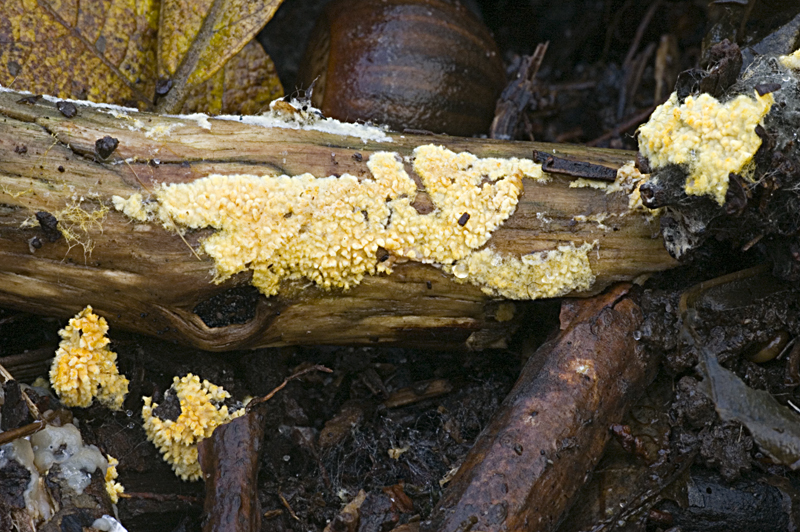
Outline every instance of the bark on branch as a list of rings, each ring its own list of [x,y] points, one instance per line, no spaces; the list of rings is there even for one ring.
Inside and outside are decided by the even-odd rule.
[[[411,262],[395,265],[393,274],[369,276],[351,290],[325,290],[305,281],[284,282],[277,297],[248,294],[249,273],[239,274],[221,284],[213,283],[213,259],[189,250],[213,232],[209,229],[187,232],[184,239],[156,223],[135,223],[113,208],[111,197],[152,190],[157,183],[188,183],[211,174],[298,175],[307,172],[319,177],[348,173],[361,179],[371,176],[365,164],[372,152],[391,151],[405,157],[421,144],[440,144],[455,152],[469,152],[481,157],[532,157],[535,151],[615,169],[633,158],[633,153],[562,145],[392,134],[392,142],[365,142],[358,138],[299,129],[271,128],[213,119],[208,130],[200,120],[132,112],[120,113],[79,105],[77,117],[67,118],[51,102],[19,103],[23,95],[2,91],[0,105],[0,305],[67,318],[89,304],[109,318],[113,326],[191,344],[205,349],[220,350],[304,343],[402,343],[406,345],[481,348],[502,340],[522,316],[525,305],[489,297],[478,286],[460,283],[434,266]],[[574,178],[560,172],[545,184],[526,179],[516,212],[492,235],[489,245],[499,252],[518,255],[553,249],[559,244],[598,241],[588,258],[597,281],[582,295],[595,294],[611,283],[675,266],[645,213],[628,213],[628,195],[590,188],[568,188]],[[96,142],[107,135],[120,141],[117,148],[106,160],[98,156]],[[58,238],[46,216],[35,213],[51,213],[72,238]],[[226,323],[234,315],[245,316],[242,323],[210,327],[208,314]]]

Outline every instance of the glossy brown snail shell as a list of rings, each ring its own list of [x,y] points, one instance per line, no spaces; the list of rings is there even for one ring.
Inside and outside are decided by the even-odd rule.
[[[311,103],[326,115],[345,121],[365,121],[389,125],[393,130],[417,129],[463,136],[487,133],[493,117],[496,99],[505,84],[505,73],[498,49],[488,30],[473,13],[456,2],[441,0],[336,0],[327,5],[312,34],[298,80],[306,88],[315,80]]]

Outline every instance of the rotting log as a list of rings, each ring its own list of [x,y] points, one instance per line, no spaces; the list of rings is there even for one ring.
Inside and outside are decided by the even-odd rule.
[[[611,435],[610,426],[621,421],[626,411],[651,382],[657,368],[658,357],[646,353],[633,337],[642,320],[641,308],[623,283],[605,293],[589,299],[562,305],[560,335],[540,347],[528,360],[516,384],[468,453],[430,518],[421,525],[422,532],[452,532],[468,530],[522,532],[549,532],[555,530],[599,460]]]
[[[500,343],[517,324],[525,306],[485,294],[478,286],[460,283],[436,267],[415,262],[397,263],[392,274],[368,276],[349,290],[325,290],[307,281],[284,281],[277,296],[242,299],[238,290],[249,285],[251,273],[245,271],[220,284],[214,284],[213,259],[193,251],[213,230],[187,231],[183,238],[155,222],[137,224],[113,208],[111,197],[152,190],[157,184],[188,183],[211,174],[299,175],[307,171],[315,176],[351,174],[361,179],[371,176],[365,161],[375,151],[392,151],[405,158],[420,144],[440,144],[455,152],[469,152],[481,157],[532,157],[534,150],[614,171],[634,158],[634,153],[563,145],[391,134],[391,141],[364,141],[360,138],[300,129],[268,128],[231,121],[210,120],[210,128],[200,120],[132,112],[116,113],[79,104],[77,117],[67,118],[48,100],[20,104],[23,95],[11,92],[0,93],[0,305],[65,318],[89,304],[110,320],[112,328],[126,329],[213,350],[222,350],[294,344],[366,344],[399,343],[416,346],[480,348]],[[596,281],[579,296],[592,295],[613,283],[675,266],[657,235],[657,226],[646,213],[628,211],[628,195],[591,188],[569,188],[574,176],[553,172],[547,184],[527,179],[514,215],[493,232],[488,244],[497,251],[518,256],[556,248],[559,244],[597,242],[588,257]],[[224,315],[226,300],[237,312],[248,306],[253,315],[242,322],[211,327],[195,312],[204,305]],[[52,213],[73,238],[62,238],[48,230],[46,217],[37,223],[36,212]],[[104,160],[97,154],[96,141],[107,135],[119,140],[118,148]]]

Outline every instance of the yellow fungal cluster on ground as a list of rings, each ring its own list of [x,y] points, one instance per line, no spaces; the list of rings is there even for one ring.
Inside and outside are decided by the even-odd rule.
[[[104,405],[113,410],[119,410],[128,391],[129,380],[119,373],[116,363],[117,354],[108,349],[109,340],[106,336],[108,326],[105,319],[94,314],[91,306],[87,306],[84,310],[70,320],[68,325],[58,333],[62,338],[50,371],[50,383],[64,405],[71,407],[88,407],[95,397]]]
[[[119,495],[125,491],[124,486],[120,483],[116,481],[118,474],[116,466],[119,465],[119,461],[110,455],[107,455],[108,465],[105,475],[105,484],[106,490],[113,504],[117,504],[119,499]]]
[[[308,278],[324,288],[348,288],[359,283],[365,274],[389,273],[395,261],[410,260],[435,265],[455,274],[462,281],[477,284],[490,293],[522,298],[559,296],[594,279],[586,259],[550,266],[570,272],[579,263],[587,268],[581,275],[570,275],[560,280],[538,280],[537,288],[509,290],[513,275],[524,275],[516,282],[525,283],[541,268],[540,260],[556,261],[567,256],[560,250],[544,259],[523,259],[537,263],[536,269],[511,266],[520,258],[502,256],[490,250],[481,250],[492,234],[515,211],[521,193],[523,178],[544,179],[541,166],[528,159],[479,158],[469,153],[456,153],[440,146],[422,145],[413,151],[413,168],[435,208],[427,214],[420,214],[413,205],[418,189],[397,153],[374,152],[367,164],[373,178],[360,180],[350,175],[319,178],[306,174],[295,176],[214,175],[186,184],[172,184],[158,189],[151,203],[144,203],[140,195],[113,199],[116,208],[136,220],[157,219],[169,229],[214,227],[218,231],[203,242],[203,250],[215,259],[217,281],[222,281],[239,272],[253,269],[253,284],[269,297],[277,293],[282,280]],[[491,274],[480,271],[480,266],[496,263]]]
[[[730,173],[744,174],[761,144],[761,140],[754,130],[768,112],[774,100],[772,93],[761,96],[754,92],[754,96],[740,95],[724,103],[705,93],[698,96],[689,96],[680,104],[676,93],[654,111],[649,121],[639,128],[639,152],[648,158],[653,171],[669,164],[687,165],[689,175],[685,184],[685,192],[690,195],[711,195],[720,205],[724,204]]]
[[[175,394],[180,404],[180,414],[176,420],[158,418],[155,412],[159,405],[152,402],[152,397],[144,397],[142,415],[148,439],[153,442],[162,454],[165,461],[169,462],[176,474],[184,480],[198,480],[202,474],[198,461],[197,442],[212,435],[215,428],[243,414],[244,408],[229,413],[228,407],[222,404],[230,395],[226,390],[205,380],[201,382],[199,377],[190,373],[181,378],[175,376],[172,385],[165,395]]]

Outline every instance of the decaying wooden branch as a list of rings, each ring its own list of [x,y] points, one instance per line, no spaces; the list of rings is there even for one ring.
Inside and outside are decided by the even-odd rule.
[[[250,273],[241,273],[220,284],[213,283],[213,259],[190,249],[214,232],[208,229],[187,232],[184,238],[155,222],[136,223],[113,208],[111,197],[151,192],[158,183],[187,183],[211,174],[299,175],[307,171],[315,176],[351,174],[361,179],[371,177],[365,163],[374,151],[392,151],[406,158],[419,144],[441,144],[456,152],[468,151],[480,157],[532,157],[535,151],[615,169],[633,158],[633,153],[572,146],[391,134],[392,141],[366,141],[353,137],[300,129],[268,128],[221,120],[204,120],[101,109],[80,105],[77,117],[65,118],[52,102],[19,103],[23,95],[3,91],[0,100],[0,305],[67,318],[89,304],[109,318],[112,328],[127,329],[214,350],[306,343],[399,343],[422,346],[482,348],[502,340],[522,316],[525,306],[486,295],[477,285],[461,284],[438,268],[414,262],[398,263],[392,274],[369,276],[350,290],[325,290],[307,281],[284,281],[277,297],[245,296],[233,289],[249,286]],[[628,195],[591,188],[569,188],[572,176],[554,172],[547,183],[525,179],[524,191],[513,215],[493,233],[488,245],[499,252],[518,256],[556,248],[559,244],[596,242],[588,258],[597,281],[581,296],[596,293],[612,283],[674,266],[646,213],[628,211]],[[108,135],[119,142],[110,155],[95,143]],[[208,325],[195,310],[200,308],[224,322]],[[252,314],[230,325],[226,315]]]
[[[632,337],[641,322],[641,310],[624,285],[619,285],[607,293],[575,304],[562,306],[562,332],[558,337],[540,347],[528,360],[516,384],[466,457],[429,520],[422,524],[421,530],[442,532],[462,530],[540,532],[555,530],[574,497],[599,460],[610,437],[609,425],[620,422],[625,412],[652,380],[658,363],[657,357],[647,355]]]
[[[260,531],[261,517],[261,509],[258,496],[258,464],[264,433],[264,422],[262,412],[256,409],[217,428],[211,437],[198,443],[199,461],[203,470],[206,487],[204,531],[212,532],[221,531]]]

